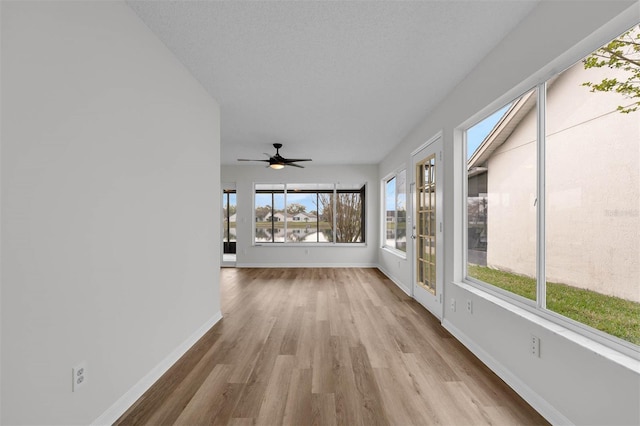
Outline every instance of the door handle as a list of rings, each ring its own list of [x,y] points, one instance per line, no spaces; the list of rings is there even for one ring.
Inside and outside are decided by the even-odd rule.
[[[413,235],[410,237],[415,240],[417,238],[415,237],[417,236]]]

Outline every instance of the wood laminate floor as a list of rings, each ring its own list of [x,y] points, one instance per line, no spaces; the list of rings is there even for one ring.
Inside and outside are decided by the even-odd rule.
[[[440,326],[437,320],[375,269],[339,269],[321,268],[275,269],[222,269],[221,290],[223,318],[118,420],[117,425],[253,425],[411,425],[548,424],[541,416]]]

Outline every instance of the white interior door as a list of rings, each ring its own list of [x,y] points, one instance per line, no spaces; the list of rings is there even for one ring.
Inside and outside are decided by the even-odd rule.
[[[430,141],[421,149],[414,153],[412,159],[414,174],[412,237],[413,241],[413,297],[441,320],[442,316],[443,263],[442,258],[442,226],[442,137],[438,136]]]

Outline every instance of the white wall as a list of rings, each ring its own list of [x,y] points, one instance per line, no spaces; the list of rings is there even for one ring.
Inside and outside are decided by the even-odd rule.
[[[556,423],[597,424],[640,424],[640,368],[637,361],[612,351],[525,311],[515,309],[468,286],[462,285],[462,253],[463,247],[462,210],[465,205],[460,190],[465,165],[458,128],[463,124],[469,125],[523,93],[534,85],[554,75],[640,20],[640,9],[637,2],[593,1],[541,2],[523,22],[436,108],[384,159],[379,168],[379,178],[383,177],[401,165],[410,163],[410,153],[438,132],[443,130],[445,173],[444,185],[445,299],[473,300],[473,315],[462,309],[452,312],[446,302],[443,324],[547,418]],[[410,288],[411,270],[408,262],[401,268],[397,267],[398,257],[380,249],[379,262],[383,269],[392,271],[402,287]],[[541,358],[533,358],[528,351],[531,333],[541,338]],[[408,258],[414,256],[409,247]],[[625,16],[616,16],[625,10]]]
[[[96,419],[193,334],[219,314],[219,244],[220,238],[219,109],[216,103],[123,2],[2,2],[2,239],[2,413],[1,424],[88,424]],[[80,392],[71,393],[71,367],[82,360],[87,362],[88,382]]]
[[[286,167],[281,170],[266,169],[262,163],[253,165],[222,165],[222,181],[226,183],[235,183],[237,194],[237,266],[262,266],[266,267],[283,266],[375,266],[377,262],[377,254],[379,242],[379,187],[377,177],[377,167],[372,165],[332,166],[306,165],[304,169]],[[324,246],[314,245],[304,246],[268,245],[254,246],[252,239],[253,201],[253,183],[325,183],[366,184],[366,245],[356,244],[352,246]]]

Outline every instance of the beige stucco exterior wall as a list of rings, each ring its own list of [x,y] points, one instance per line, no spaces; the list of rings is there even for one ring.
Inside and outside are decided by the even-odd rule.
[[[488,185],[487,262],[488,266],[530,276],[535,276],[536,264],[536,208],[534,204],[536,196],[536,116],[534,107],[519,124],[508,139],[494,152],[487,162],[488,170]]]
[[[622,114],[616,111],[616,106],[631,103],[617,93],[590,93],[588,88],[581,86],[584,81],[600,81],[603,76],[611,77],[612,69],[585,70],[579,62],[557,78],[549,88],[547,95],[546,180],[546,230],[547,234],[546,251],[547,281],[558,282],[640,302],[638,278],[640,274],[640,113]],[[526,116],[507,140],[493,154],[488,161],[488,235],[487,262],[489,266],[535,277],[535,233],[536,153],[535,110]]]

